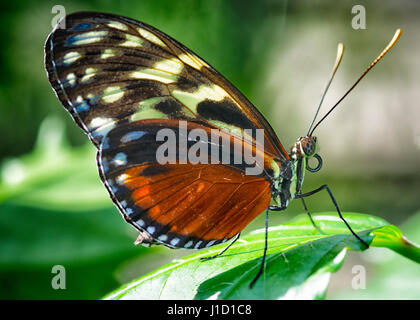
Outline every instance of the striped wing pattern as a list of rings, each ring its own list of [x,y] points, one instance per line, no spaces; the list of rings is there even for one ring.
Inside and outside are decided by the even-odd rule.
[[[252,129],[263,128],[265,132],[264,148],[266,153],[283,160],[288,159],[288,155],[283,148],[269,124],[254,106],[228,81],[207,63],[174,39],[146,24],[127,18],[111,14],[84,12],[80,12],[66,16],[66,29],[55,29],[47,40],[45,47],[45,58],[48,77],[60,100],[82,129],[87,133],[97,147],[103,136],[119,123],[147,119],[159,118],[182,119],[193,121],[205,121],[209,125],[238,134],[243,134],[243,128]]]

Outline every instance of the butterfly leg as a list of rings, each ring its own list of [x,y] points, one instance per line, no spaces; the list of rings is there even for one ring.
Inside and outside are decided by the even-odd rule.
[[[306,193],[300,194],[295,196],[295,198],[302,198],[310,196],[321,191],[325,189],[328,193],[335,207],[340,218],[345,224],[352,234],[362,243],[369,249],[369,245],[356,234],[345,219],[342,214],[334,197],[329,187],[326,184],[312,191]]]
[[[238,233],[230,243],[218,253],[214,255],[206,257],[203,257],[199,259],[201,260],[209,260],[217,257],[222,255],[225,252],[239,239],[240,235],[240,233]]]
[[[300,198],[302,202],[304,209],[308,216],[313,226],[316,230],[322,234],[326,234],[318,227],[320,226],[316,225],[315,221],[314,221],[312,216],[306,205],[305,200],[304,202],[304,198]]]
[[[266,210],[265,232],[265,240],[263,256],[261,261],[259,270],[257,274],[251,282],[249,286],[250,290],[252,288],[258,279],[261,275],[264,269],[265,264],[266,256],[268,245],[268,213],[270,209],[270,207],[269,206]]]
[[[288,207],[286,206],[269,206],[266,211],[266,215],[265,232],[265,241],[263,257],[260,266],[259,270],[257,274],[251,282],[249,286],[251,290],[254,285],[263,272],[264,267],[266,258],[266,254],[268,246],[268,214],[269,210],[276,211],[280,211],[284,210]]]

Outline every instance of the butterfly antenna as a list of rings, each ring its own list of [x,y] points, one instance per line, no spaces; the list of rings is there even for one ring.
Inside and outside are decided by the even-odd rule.
[[[376,59],[372,62],[358,79],[351,87],[325,115],[318,122],[314,127],[308,136],[312,136],[313,133],[320,123],[338,106],[341,102],[356,86],[365,76],[384,56],[389,50],[393,47],[400,37],[402,32],[401,29],[397,29],[392,39],[389,43]]]
[[[342,59],[344,52],[344,45],[341,43],[339,43],[337,49],[337,54],[335,62],[328,82],[325,88],[323,93],[319,104],[314,117],[308,130],[307,136],[310,132],[315,121],[317,117],[326,94],[334,77]]]

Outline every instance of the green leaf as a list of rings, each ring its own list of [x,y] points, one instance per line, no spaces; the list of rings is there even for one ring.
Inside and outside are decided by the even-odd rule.
[[[392,225],[387,225],[374,231],[373,230],[374,238],[371,245],[377,247],[385,247],[390,249],[420,264],[420,247],[407,239],[403,236],[401,231],[396,227]]]
[[[323,233],[318,232],[311,224],[306,215],[300,215],[289,223],[269,228],[269,245],[264,273],[251,290],[249,285],[259,269],[264,243],[264,229],[258,230],[242,238],[223,255],[210,261],[204,261],[199,259],[216,253],[224,247],[219,246],[204,250],[169,264],[124,286],[105,297],[107,299],[271,299],[320,299],[325,297],[331,274],[339,269],[344,261],[347,250],[365,250],[364,245],[348,232],[348,230],[334,212],[313,217],[316,223]],[[352,213],[345,213],[346,219],[354,229],[365,241],[373,246],[385,246],[394,249],[401,247],[395,244],[401,241],[401,233],[396,232],[397,228],[379,218],[367,215]],[[405,251],[399,251],[412,258],[420,257],[417,247],[404,241]]]

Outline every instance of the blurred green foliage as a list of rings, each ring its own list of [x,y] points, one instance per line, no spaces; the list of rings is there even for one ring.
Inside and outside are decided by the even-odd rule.
[[[132,244],[136,236],[135,231],[123,221],[109,198],[97,175],[94,148],[73,122],[51,90],[43,67],[43,45],[51,28],[52,8],[57,2],[28,0],[2,3],[0,9],[0,35],[3,43],[0,52],[0,157],[1,164],[0,199],[0,298],[14,299],[43,298],[59,299],[64,298],[95,299],[124,284],[190,251],[136,247]],[[309,30],[314,21],[347,21],[353,1],[334,2],[286,1],[267,0],[259,1],[199,1],[191,0],[179,1],[167,0],[121,1],[62,1],[67,13],[83,10],[101,11],[124,15],[146,22],[164,31],[190,48],[214,66],[252,100],[265,115],[269,114],[273,99],[262,90],[268,73],[272,70],[272,54],[282,44],[279,55],[294,41],[288,37],[287,30]],[[343,210],[367,212],[383,217],[393,224],[400,225],[420,208],[419,192],[420,180],[414,173],[401,176],[391,175],[370,175],[368,169],[358,176],[332,175],[328,173],[328,159],[325,159],[325,170],[317,175],[308,175],[305,182],[305,191],[326,183],[330,185]],[[366,5],[368,12],[387,21],[397,19],[388,12],[398,13],[388,1],[373,1]],[[284,127],[274,125],[282,140],[295,139],[296,132],[301,132],[308,123],[293,123],[293,133],[287,131],[293,121],[294,104],[289,104],[290,118]],[[55,290],[51,288],[52,266],[61,264],[67,269],[67,290]],[[294,201],[286,213],[272,213],[270,218],[273,225],[283,222],[302,210],[300,202]],[[308,199],[309,208],[314,211],[333,210],[327,194]],[[388,284],[387,289],[392,291],[407,275],[394,264],[383,275],[391,274],[398,279]],[[263,225],[263,217],[258,217],[245,231],[252,230]],[[416,21],[415,10],[408,10],[407,21]],[[361,35],[359,45],[364,48],[370,38]],[[378,26],[372,25],[373,30],[384,27],[383,23]],[[362,49],[363,59],[370,59]],[[325,81],[325,74],[321,74],[322,86]],[[369,264],[379,270],[379,265]],[[294,75],[284,75],[285,79]]]
[[[27,298],[91,298],[98,297],[118,284],[112,274],[122,261],[145,252],[144,248],[135,248],[132,243],[135,232],[127,228],[113,208],[95,173],[94,161],[85,161],[94,158],[92,147],[80,147],[72,150],[63,141],[63,127],[57,119],[47,119],[42,126],[34,151],[29,155],[4,163],[2,170],[2,183],[0,189],[0,298],[6,299]],[[51,288],[52,270],[53,265],[65,265],[67,280],[66,290],[56,291]],[[83,184],[88,188],[82,189]]]

